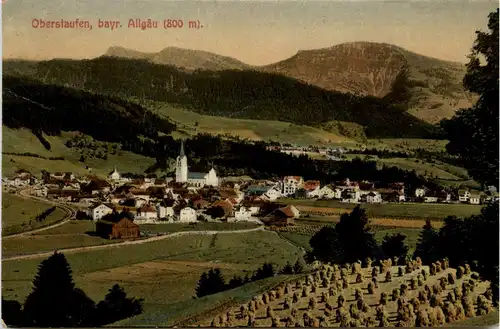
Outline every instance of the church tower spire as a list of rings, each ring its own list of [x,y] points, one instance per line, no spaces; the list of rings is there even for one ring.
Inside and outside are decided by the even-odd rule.
[[[182,139],[181,142],[180,156],[179,154],[180,158],[181,157],[185,156],[184,147],[184,143]]]
[[[180,153],[176,160],[176,182],[181,183],[183,183],[187,182],[188,176],[188,171],[187,158],[185,154],[184,147],[184,143],[185,142],[181,141],[181,146]]]

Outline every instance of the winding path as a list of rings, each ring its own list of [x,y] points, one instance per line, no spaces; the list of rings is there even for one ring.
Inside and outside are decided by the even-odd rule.
[[[186,235],[192,235],[196,234],[205,235],[224,234],[229,233],[233,234],[238,233],[245,233],[259,231],[264,231],[264,227],[260,226],[260,227],[249,229],[236,230],[218,231],[185,231],[172,233],[144,239],[127,241],[109,244],[93,246],[70,248],[57,250],[57,251],[66,253],[74,253],[85,252],[93,250],[113,248],[128,245],[140,244],[152,242],[166,239],[179,236]],[[52,256],[53,251],[45,252],[33,254],[16,256],[3,258],[2,261],[6,261],[26,259],[33,259]]]
[[[76,211],[71,207],[67,205],[51,201],[41,198],[36,197],[29,194],[29,188],[24,190],[16,191],[16,195],[22,198],[26,199],[30,199],[43,202],[54,205],[64,211],[65,215],[63,219],[53,224],[36,229],[10,235],[6,236],[2,236],[2,239],[8,239],[25,236],[31,234],[54,228],[62,225],[70,221],[76,215]]]

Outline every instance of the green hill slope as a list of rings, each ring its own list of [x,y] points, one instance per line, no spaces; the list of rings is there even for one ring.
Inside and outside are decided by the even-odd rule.
[[[273,120],[315,126],[332,120],[355,123],[365,127],[365,132],[368,137],[416,137],[429,138],[437,135],[436,127],[416,118],[383,100],[371,96],[361,97],[323,89],[300,82],[292,78],[274,74],[252,71],[198,71],[187,73],[170,66],[154,64],[144,60],[121,59],[108,57],[101,57],[93,60],[55,60],[39,62],[34,71],[32,67],[24,73],[16,66],[17,71],[10,70],[9,64],[5,64],[5,72],[25,75],[42,80],[46,83],[69,86],[98,93],[118,96],[124,98],[140,98],[171,103],[202,114],[244,119]]]

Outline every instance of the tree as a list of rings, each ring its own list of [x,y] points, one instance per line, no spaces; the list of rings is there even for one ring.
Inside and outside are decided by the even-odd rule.
[[[311,238],[310,243],[312,250],[312,255],[319,260],[329,262],[344,263],[348,262],[351,263],[367,257],[374,257],[378,255],[378,246],[373,234],[368,228],[368,218],[364,209],[357,205],[351,213],[346,213],[342,215],[339,222],[333,227],[328,226],[324,227]]]
[[[211,269],[208,273],[204,272],[201,276],[196,289],[196,296],[201,297],[212,294],[220,292],[226,290],[226,286],[225,281],[219,269]]]
[[[87,325],[90,320],[86,317],[93,312],[94,302],[89,298],[83,295],[81,291],[76,289],[73,281],[71,268],[63,254],[55,252],[52,256],[41,262],[38,268],[38,272],[33,281],[33,290],[26,299],[23,311],[23,317],[29,325],[44,327],[50,326],[55,327],[62,327]]]
[[[345,253],[343,247],[341,240],[336,231],[335,227],[329,226],[324,226],[315,234],[311,238],[309,242],[312,250],[308,256],[309,260],[315,259],[320,260],[326,262],[342,262]]]
[[[123,319],[137,315],[142,313],[143,309],[142,305],[143,299],[128,298],[123,288],[116,283],[109,291],[105,298],[97,304],[97,323],[100,325],[106,325],[117,321]]]
[[[287,262],[283,268],[281,269],[280,274],[294,274],[294,269],[290,262]]]
[[[213,218],[221,218],[225,216],[225,212],[223,208],[219,206],[214,206],[216,207],[211,207],[206,210],[205,213]]]
[[[445,132],[449,141],[446,148],[449,153],[456,155],[460,158],[464,166],[472,177],[482,184],[491,185],[498,187],[499,177],[499,158],[498,151],[499,139],[498,135],[499,125],[498,117],[499,113],[499,105],[498,101],[499,89],[498,85],[499,57],[498,53],[499,45],[499,9],[489,14],[488,28],[489,32],[476,31],[476,39],[473,45],[467,66],[467,72],[463,81],[464,88],[480,96],[477,102],[469,109],[460,109],[451,120],[443,120],[441,125]]]
[[[227,285],[227,289],[233,289],[242,286],[245,282],[243,278],[239,276],[234,275],[232,279],[231,279]]]
[[[21,305],[18,301],[10,300],[4,300],[2,297],[2,304],[1,308],[2,312],[2,319],[6,325],[13,326],[23,326],[23,318],[21,309]]]
[[[384,257],[393,259],[391,258],[397,257],[400,259],[406,259],[408,255],[409,247],[405,243],[406,235],[400,233],[391,235],[386,234],[381,245],[381,247]]]
[[[425,264],[429,264],[439,259],[438,248],[438,232],[435,231],[430,220],[428,218],[420,233],[419,237],[413,257],[420,257]]]
[[[293,271],[295,274],[299,274],[303,272],[304,271],[305,263],[303,258],[301,257],[299,257],[295,263],[293,267]]]
[[[257,270],[252,277],[252,281],[261,280],[270,277],[275,276],[276,272],[275,266],[271,263],[264,263],[262,267]]]

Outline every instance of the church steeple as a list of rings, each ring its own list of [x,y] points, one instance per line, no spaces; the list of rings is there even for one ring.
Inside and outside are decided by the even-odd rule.
[[[185,156],[184,147],[184,143],[182,139],[181,142],[181,146],[180,153],[180,157],[184,157]]]

